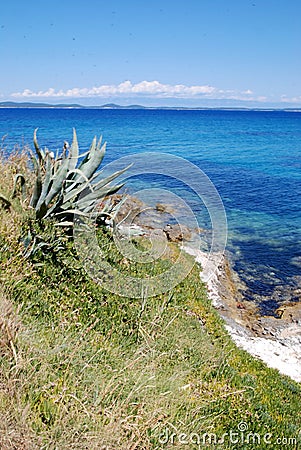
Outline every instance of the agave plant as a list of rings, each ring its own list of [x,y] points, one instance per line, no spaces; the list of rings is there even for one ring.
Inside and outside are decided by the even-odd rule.
[[[17,195],[19,190],[20,192],[21,190],[22,197],[24,201],[26,194],[26,180],[23,174],[19,173],[17,173],[14,178],[14,184],[11,196],[11,198],[9,198],[2,193],[0,191],[0,200],[2,204],[4,207],[9,209],[12,205],[12,201]]]
[[[65,142],[62,153],[55,155],[47,149],[41,150],[37,140],[37,128],[34,132],[34,144],[37,156],[32,155],[32,159],[36,176],[33,193],[29,204],[35,211],[37,219],[52,218],[60,225],[73,225],[72,218],[74,214],[78,216],[105,215],[111,214],[114,208],[110,202],[105,202],[100,210],[99,204],[107,197],[117,192],[124,184],[110,185],[113,180],[126,171],[129,167],[122,169],[103,179],[99,178],[100,173],[98,169],[105,155],[106,143],[102,144],[102,137],[98,142],[95,136],[88,152],[80,156],[76,132],[73,128],[73,141],[71,147]]]

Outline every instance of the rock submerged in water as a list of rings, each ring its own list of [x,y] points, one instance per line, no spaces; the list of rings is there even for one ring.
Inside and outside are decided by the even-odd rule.
[[[173,214],[175,211],[173,206],[168,204],[158,203],[156,205],[156,211],[160,212],[161,213]]]
[[[188,241],[190,240],[192,236],[191,232],[187,226],[178,224],[172,225],[168,224],[164,227],[163,231],[166,235],[168,240],[171,242],[177,242]]]
[[[135,197],[127,195],[126,198],[118,212],[118,220],[119,222],[127,218],[127,222],[136,223],[138,217],[141,213],[147,206],[139,199]],[[116,194],[112,197],[112,201],[114,205],[118,205],[118,203],[124,199],[124,195],[120,194]]]
[[[167,224],[166,222],[172,218],[170,216],[173,211],[172,206],[159,203],[153,208],[147,205],[138,198],[128,195],[125,201],[119,211],[117,217],[117,223],[123,222],[123,224],[129,227],[139,226],[145,229],[145,231],[150,230],[162,229],[168,240],[168,241],[176,243],[186,241],[190,241],[193,236],[193,231],[188,228],[188,226],[181,224]],[[113,197],[113,202],[117,205],[122,200],[123,196],[119,194],[115,194]],[[198,233],[205,230],[200,229],[195,232]]]

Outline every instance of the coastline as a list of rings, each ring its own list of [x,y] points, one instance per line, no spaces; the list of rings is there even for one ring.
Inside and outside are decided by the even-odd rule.
[[[165,110],[186,111],[184,110],[193,111],[232,111],[245,112],[243,111],[268,112],[279,111],[301,113],[301,108],[286,107],[268,106],[223,106],[166,106],[168,105],[154,106],[137,104],[123,105],[112,103],[107,103],[100,105],[85,105],[77,103],[58,103],[30,102],[17,102],[8,100],[6,101],[0,102],[0,109],[14,109],[18,108],[23,109],[92,109],[135,110]]]
[[[301,303],[283,305],[279,310],[279,317],[267,316],[260,315],[254,302],[246,301],[243,295],[244,285],[232,268],[229,259],[223,254],[211,255],[209,263],[212,267],[212,276],[207,282],[200,269],[200,278],[207,286],[208,296],[212,304],[224,321],[226,329],[237,346],[243,349],[253,356],[260,359],[270,367],[276,369],[281,373],[290,377],[296,381],[301,383]],[[192,242],[199,242],[200,234],[207,230],[192,230],[182,225],[168,226],[172,229],[166,230],[166,219],[171,212],[173,206],[160,204],[151,212],[149,207],[136,197],[128,196],[127,200],[123,205],[118,215],[122,222],[129,220],[125,228],[132,228],[137,233],[146,235],[155,230],[164,231],[169,241],[175,242],[187,253],[192,256],[201,267],[208,263],[208,253],[192,246]],[[116,202],[120,201],[120,195],[115,195]]]
[[[243,349],[253,356],[260,359],[270,367],[276,369],[281,373],[290,377],[296,381],[301,383],[301,307],[299,303],[285,306],[279,310],[279,318],[268,316],[259,316],[255,305],[244,301],[243,296],[238,288],[238,281],[230,266],[229,262],[224,255],[222,264],[218,266],[207,284],[208,295],[213,305],[225,322],[226,329],[237,346]],[[182,245],[183,249],[195,258],[196,262],[202,265],[207,256],[204,252]],[[202,271],[200,275],[202,280]]]

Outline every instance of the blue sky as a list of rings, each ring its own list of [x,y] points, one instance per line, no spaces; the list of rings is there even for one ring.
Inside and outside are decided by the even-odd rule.
[[[150,1],[138,0],[50,0],[12,0],[0,2],[0,101],[10,100],[55,103],[68,103],[75,102],[88,105],[99,105],[109,102],[124,104],[199,106],[282,106],[301,107],[301,0],[154,0]]]

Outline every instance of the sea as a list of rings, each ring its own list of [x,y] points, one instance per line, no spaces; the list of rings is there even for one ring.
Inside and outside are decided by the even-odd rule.
[[[228,231],[226,251],[233,269],[240,279],[245,300],[255,302],[262,314],[272,315],[282,303],[300,301],[301,277],[301,112],[295,111],[144,109],[88,109],[66,108],[1,108],[0,113],[0,130],[1,148],[4,153],[10,153],[16,148],[33,147],[33,131],[38,127],[38,139],[41,147],[46,147],[55,152],[61,149],[65,140],[72,142],[72,128],[76,128],[80,149],[84,152],[88,150],[93,137],[102,135],[107,144],[107,150],[103,165],[125,156],[148,152],[172,155],[183,158],[197,167],[211,180],[222,200],[227,217]],[[135,177],[127,183],[127,192],[157,187],[171,191],[187,203],[197,218],[200,228],[210,229],[210,215],[189,184],[157,173],[148,173]],[[183,164],[184,179],[188,180],[195,175]]]

